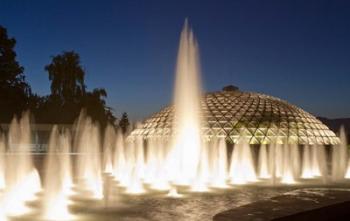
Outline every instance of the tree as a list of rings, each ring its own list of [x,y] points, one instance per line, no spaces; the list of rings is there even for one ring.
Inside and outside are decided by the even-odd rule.
[[[130,124],[127,113],[125,111],[122,115],[122,116],[119,122],[119,126],[124,134],[126,133]]]
[[[45,70],[48,71],[49,79],[51,82],[51,92],[52,96],[59,97],[63,102],[67,102],[73,100],[82,96],[85,94],[85,89],[86,87],[84,81],[85,72],[80,64],[80,58],[78,54],[73,51],[63,52],[63,54],[59,55],[53,57],[51,64],[45,66]]]
[[[8,38],[7,31],[4,27],[0,26],[0,106],[2,107],[0,113],[0,122],[8,122],[12,119],[13,115],[19,115],[28,108],[28,99],[31,95],[31,91],[30,86],[26,83],[24,73],[23,75],[24,69],[17,61],[16,58],[16,53],[14,50],[17,41],[13,38]]]
[[[82,109],[85,109],[87,114],[94,120],[98,121],[103,128],[108,122],[115,125],[116,118],[113,115],[110,108],[106,106],[105,98],[107,97],[107,93],[105,89],[94,89],[92,92],[86,91],[86,86],[84,82],[85,73],[80,63],[80,56],[73,51],[70,51],[54,56],[51,63],[44,68],[48,73],[51,84],[51,95],[49,96],[43,109],[47,110],[49,116],[48,119],[50,123],[71,123],[76,119],[77,119]]]
[[[41,108],[46,111],[46,117],[37,116],[47,123],[62,123],[71,124],[78,117],[83,105],[83,99],[85,95],[85,87],[84,79],[85,73],[80,63],[80,56],[72,50],[52,57],[51,63],[45,66],[45,70],[48,72],[48,76],[51,83],[50,90],[51,88],[51,94],[47,97],[46,101]]]
[[[100,123],[103,129],[107,124],[107,122],[112,123],[110,124],[115,125],[116,118],[114,117],[112,111],[111,113],[111,108],[107,107],[104,99],[107,97],[107,93],[105,89],[101,88],[97,89],[95,89],[91,92],[87,92],[85,96],[84,97],[84,102],[83,106],[86,110],[88,115],[92,117],[93,120],[100,122]]]

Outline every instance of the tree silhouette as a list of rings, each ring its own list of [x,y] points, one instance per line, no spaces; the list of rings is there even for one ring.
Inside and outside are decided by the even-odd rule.
[[[16,40],[13,38],[8,38],[7,31],[4,27],[0,26],[0,105],[1,109],[0,114],[0,122],[8,122],[12,119],[13,115],[20,115],[24,110],[28,108],[28,99],[31,95],[31,91],[30,86],[26,83],[24,73],[23,75],[24,69],[16,60],[16,54],[14,48],[16,44]]]
[[[94,89],[92,92],[86,91],[86,86],[84,82],[85,73],[80,61],[80,55],[73,51],[68,51],[52,57],[51,63],[45,66],[51,85],[51,94],[43,97],[31,93],[30,86],[25,82],[24,69],[16,60],[16,54],[14,49],[17,40],[8,37],[7,30],[0,25],[0,122],[9,123],[14,115],[19,115],[26,110],[31,110],[35,117],[38,123],[66,123],[71,124],[79,115],[82,109],[85,109],[88,115],[94,120],[99,122],[103,127],[109,123],[115,125],[116,119],[112,113],[112,109],[107,106],[105,100],[107,93],[104,89]]]
[[[122,115],[122,116],[119,122],[119,126],[124,134],[126,133],[130,124],[127,113],[125,111]]]
[[[63,52],[63,54],[59,55],[53,57],[51,64],[45,66],[45,70],[48,71],[49,79],[51,82],[51,92],[52,96],[59,97],[64,102],[66,102],[80,97],[84,95],[86,87],[84,83],[84,78],[85,74],[83,69],[80,64],[80,58],[78,54],[73,51]]]
[[[107,122],[111,123],[115,125],[116,118],[112,115],[111,108],[107,107],[104,98],[108,97],[107,96],[107,92],[102,88],[98,88],[100,89],[95,89],[91,92],[87,92],[84,97],[84,102],[83,106],[86,110],[88,115],[92,117],[92,118],[100,123],[103,129],[107,124]]]
[[[48,121],[51,123],[72,123],[79,115],[82,109],[85,109],[87,114],[94,120],[99,122],[103,128],[108,122],[115,125],[116,118],[113,115],[110,108],[106,106],[105,98],[107,97],[107,92],[103,89],[94,89],[92,92],[86,91],[86,86],[84,82],[85,73],[80,63],[80,58],[78,54],[73,51],[70,51],[54,56],[51,63],[44,68],[48,73],[51,84],[51,95],[47,97],[45,103],[41,109],[46,110],[48,117],[43,121]]]

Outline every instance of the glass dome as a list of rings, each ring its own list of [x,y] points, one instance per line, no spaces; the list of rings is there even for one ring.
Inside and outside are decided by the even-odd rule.
[[[250,92],[244,92],[234,89],[215,92],[205,94],[201,100],[202,112],[200,113],[202,118],[202,133],[205,138],[210,139],[217,137],[226,137],[227,141],[232,143],[236,143],[238,138],[242,137],[248,140],[250,144],[268,144],[275,143],[284,144],[317,145],[315,144],[330,145],[339,144],[339,140],[335,133],[315,117],[307,112],[278,98],[262,94]],[[168,106],[144,121],[141,127],[134,130],[131,134],[133,136],[142,136],[146,139],[152,137],[170,137],[172,134],[172,125],[174,120],[173,107]]]

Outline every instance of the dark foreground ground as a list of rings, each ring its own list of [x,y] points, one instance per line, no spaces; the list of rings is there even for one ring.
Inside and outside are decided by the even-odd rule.
[[[246,205],[222,212],[214,216],[214,221],[266,221],[272,220],[277,221],[305,221],[309,220],[332,221],[346,221],[350,220],[350,189],[344,188],[305,188],[288,192],[272,198],[254,202]]]

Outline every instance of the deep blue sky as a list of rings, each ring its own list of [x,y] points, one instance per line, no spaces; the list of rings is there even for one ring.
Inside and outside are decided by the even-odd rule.
[[[10,36],[17,38],[16,49],[19,61],[25,68],[25,72],[34,92],[44,95],[49,93],[49,82],[44,66],[50,62],[50,57],[66,50],[74,50],[81,55],[82,64],[86,71],[86,83],[89,89],[100,87],[106,88],[108,93],[108,105],[114,108],[117,114],[126,110],[133,119],[140,119],[149,115],[171,102],[173,87],[174,71],[179,35],[185,18],[188,17],[198,39],[200,48],[204,88],[208,91],[219,90],[225,85],[234,84],[245,90],[262,92],[285,99],[314,114],[333,118],[350,116],[350,1],[296,0],[266,0],[190,1],[168,0],[150,1],[117,0],[111,1],[86,1],[70,0],[48,1],[0,0],[0,25],[7,27]]]

